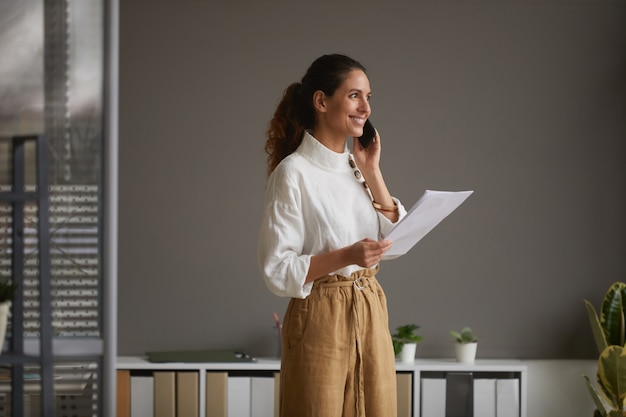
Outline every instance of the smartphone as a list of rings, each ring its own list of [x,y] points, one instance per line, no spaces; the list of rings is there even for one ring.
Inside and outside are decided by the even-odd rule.
[[[363,130],[363,134],[358,139],[363,147],[367,148],[373,140],[376,134],[376,131],[373,125],[369,119],[367,119],[364,125]]]

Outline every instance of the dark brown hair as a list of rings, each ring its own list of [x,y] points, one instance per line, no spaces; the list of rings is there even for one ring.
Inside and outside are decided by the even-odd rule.
[[[341,54],[322,55],[313,62],[300,82],[289,85],[285,90],[267,130],[266,134],[267,138],[265,145],[265,150],[268,155],[267,162],[267,170],[268,176],[284,158],[296,150],[300,144],[305,130],[314,128],[315,120],[315,112],[313,107],[312,98],[315,91],[322,90],[326,96],[332,96],[345,79],[348,73],[354,70],[366,71],[363,65],[353,59]]]

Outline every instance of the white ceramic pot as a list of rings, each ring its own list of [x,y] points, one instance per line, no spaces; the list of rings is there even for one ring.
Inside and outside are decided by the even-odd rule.
[[[477,345],[477,341],[472,343],[456,343],[455,346],[457,361],[463,363],[474,363],[476,357]]]
[[[0,303],[0,354],[4,345],[4,341],[6,333],[8,318],[9,311],[10,307],[10,301]]]
[[[403,363],[408,363],[412,364],[414,362],[416,351],[417,344],[415,343],[405,343],[400,353],[400,361]]]

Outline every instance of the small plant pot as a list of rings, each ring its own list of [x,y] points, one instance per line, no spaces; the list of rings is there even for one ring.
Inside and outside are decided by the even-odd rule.
[[[477,341],[472,343],[456,343],[455,346],[456,357],[458,362],[463,363],[474,363],[475,361],[477,349]]]
[[[417,345],[416,343],[405,343],[399,355],[400,357],[400,361],[403,363],[407,363],[412,364],[414,361],[416,353],[416,349]]]

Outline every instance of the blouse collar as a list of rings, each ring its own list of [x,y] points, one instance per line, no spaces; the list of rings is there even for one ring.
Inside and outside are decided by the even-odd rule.
[[[349,164],[350,154],[347,145],[347,143],[342,153],[335,152],[325,146],[316,139],[307,131],[305,131],[302,142],[296,151],[314,165],[326,170],[340,172],[352,170]]]

